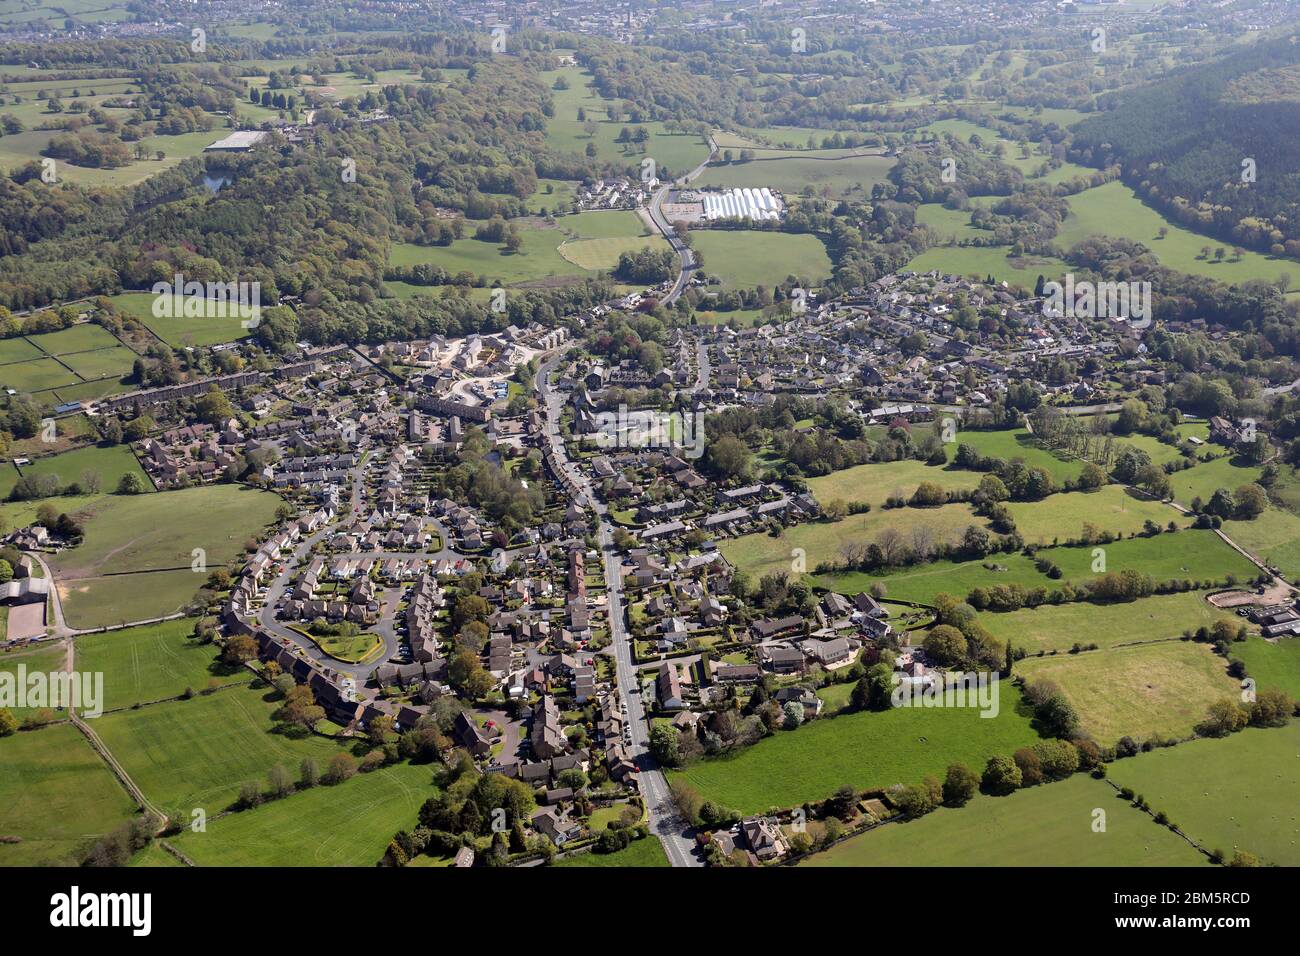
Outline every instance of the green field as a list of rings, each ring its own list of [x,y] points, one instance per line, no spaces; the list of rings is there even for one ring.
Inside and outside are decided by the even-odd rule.
[[[22,840],[18,844],[0,843],[0,866],[76,865],[78,849],[130,819],[137,808],[79,731],[67,723],[0,739],[0,836],[16,836]]]
[[[1075,644],[1098,644],[1104,647],[1180,636],[1184,629],[1210,625],[1217,619],[1240,620],[1233,614],[1215,609],[1198,591],[1177,594],[1152,596],[1135,602],[1106,605],[1079,603],[1045,606],[1006,613],[984,613],[980,622],[998,638],[1032,654],[1039,650],[1067,650]]]
[[[1199,497],[1207,503],[1218,488],[1225,488],[1232,491],[1241,486],[1257,481],[1261,472],[1260,467],[1234,464],[1233,458],[1221,457],[1208,462],[1204,462],[1170,476],[1173,499],[1184,506],[1189,506],[1195,497]]]
[[[1290,580],[1294,581],[1300,574],[1300,518],[1290,511],[1275,507],[1270,507],[1255,519],[1247,521],[1230,520],[1223,523],[1222,529],[1234,542],[1278,569]]]
[[[1205,716],[1208,706],[1219,699],[1240,695],[1239,682],[1227,677],[1224,659],[1215,656],[1207,645],[1179,641],[1117,648],[1074,655],[1067,654],[1026,659],[1015,664],[1015,673],[1029,681],[1046,678],[1057,684],[1079,714],[1081,729],[1104,746],[1128,735],[1141,742],[1155,734],[1186,737]],[[1089,639],[1085,632],[1079,639]]]
[[[982,279],[990,275],[996,279],[1032,291],[1040,274],[1049,279],[1058,279],[1071,269],[1065,262],[1055,257],[1033,256],[1009,256],[1010,247],[1004,246],[975,247],[937,246],[925,251],[908,263],[907,268],[922,273],[937,270],[942,273],[962,276],[975,275]]]
[[[1129,187],[1118,181],[1113,181],[1069,197],[1071,212],[1054,241],[1062,251],[1092,235],[1105,235],[1142,242],[1156,255],[1162,264],[1180,272],[1211,277],[1226,284],[1240,283],[1251,280],[1275,281],[1283,271],[1300,276],[1300,263],[1247,251],[1240,261],[1233,261],[1231,242],[1226,244],[1227,254],[1221,262],[1200,257],[1202,248],[1208,246],[1212,250],[1226,245],[1222,241],[1198,234],[1174,224],[1143,203]],[[1157,233],[1161,227],[1167,228],[1168,233],[1162,240]]]
[[[116,709],[181,695],[189,688],[199,692],[209,687],[250,679],[247,671],[220,664],[216,644],[202,645],[191,637],[194,620],[184,619],[79,637],[75,641],[77,670],[104,673],[105,709]]]
[[[92,323],[80,323],[58,331],[31,336],[28,340],[48,355],[61,356],[74,353],[115,347],[121,345],[112,334],[100,326]]]
[[[250,332],[242,326],[243,320],[237,315],[207,318],[189,317],[155,317],[151,312],[156,297],[150,292],[128,292],[110,297],[116,308],[124,314],[135,318],[157,337],[174,348],[191,347],[204,347],[234,341],[247,336]]]
[[[1107,866],[1111,867],[1208,865],[1208,859],[1171,831],[1154,823],[1150,817],[1120,799],[1107,783],[1078,773],[1068,779],[1015,792],[1007,797],[978,796],[964,808],[941,808],[917,820],[881,826],[806,859],[798,865],[818,867],[895,866]],[[1104,833],[1093,830],[1094,809],[1106,810]]]
[[[878,509],[891,495],[898,494],[909,498],[921,482],[934,482],[946,491],[961,490],[972,490],[979,484],[980,476],[973,472],[928,465],[913,458],[891,462],[859,465],[808,480],[809,489],[821,505],[837,499],[847,502],[866,502]]]
[[[1231,573],[1242,581],[1251,580],[1258,572],[1253,565],[1209,530],[1190,529],[1171,534],[1165,533],[1148,538],[1129,538],[1101,546],[1105,554],[1105,571],[1114,572],[1132,568],[1147,574],[1157,583],[1169,580],[1221,580]],[[1039,554],[1051,560],[1062,569],[1064,580],[1076,582],[1093,578],[1094,548],[1085,547],[1043,549]]]
[[[78,376],[55,359],[46,357],[0,366],[0,387],[11,388],[19,392],[30,393],[75,384],[81,380]]]
[[[841,593],[851,594],[870,589],[876,582],[884,585],[890,599],[931,604],[937,594],[944,592],[963,599],[975,586],[988,588],[1001,584],[1019,583],[1030,587],[1051,582],[1037,571],[1032,560],[1022,553],[993,555],[982,561],[955,562],[946,560],[936,561],[883,574],[852,573],[822,576],[816,579],[817,584]]]
[[[851,515],[835,522],[810,522],[786,529],[778,539],[766,533],[756,533],[724,541],[720,548],[727,560],[756,577],[773,572],[792,571],[793,549],[802,549],[806,558],[806,567],[810,572],[823,562],[842,560],[842,547],[850,544],[865,545],[875,541],[885,528],[898,529],[910,543],[914,532],[924,528],[935,545],[957,542],[970,525],[984,527],[985,520],[975,515],[969,504],[959,503],[933,508],[875,509],[864,514]]]
[[[1006,461],[1021,460],[1029,467],[1041,467],[1050,474],[1059,485],[1069,478],[1077,478],[1083,463],[1077,459],[1059,455],[1042,446],[1027,429],[1018,429],[994,431],[964,430],[957,435],[957,442],[970,445],[986,457],[998,458]]]
[[[1146,797],[1153,810],[1163,810],[1192,838],[1208,849],[1222,849],[1230,858],[1235,848],[1251,852],[1266,862],[1281,866],[1300,866],[1300,825],[1297,814],[1300,798],[1300,725],[1293,719],[1288,727],[1277,729],[1248,729],[1224,739],[1204,739],[1113,763],[1109,777],[1118,785],[1127,786]]]
[[[37,673],[48,674],[64,672],[66,665],[67,655],[64,642],[40,644],[34,649],[7,652],[0,655],[0,671],[16,675],[21,664],[27,674]],[[23,708],[13,707],[12,712],[20,719],[40,709],[31,707]],[[106,681],[105,692],[108,690]]]
[[[609,854],[589,852],[555,860],[554,866],[561,867],[647,868],[666,867],[670,865],[661,843],[656,837],[649,836],[639,840],[635,840],[625,849]]]
[[[770,288],[792,275],[814,287],[831,276],[832,264],[820,239],[812,235],[746,230],[698,230],[691,233],[692,246],[702,254],[704,274],[718,278],[725,289],[749,289],[761,285]]]
[[[1185,527],[1189,519],[1161,503],[1138,495],[1118,485],[1108,485],[1093,491],[1056,494],[1038,502],[1008,502],[1007,506],[1023,539],[1030,544],[1049,544],[1080,536],[1087,521],[1101,530],[1124,535],[1142,531],[1146,521],[1151,520],[1163,529],[1171,519]]]
[[[134,474],[145,489],[152,490],[152,483],[140,465],[129,445],[105,446],[92,445],[48,457],[32,459],[31,464],[22,466],[21,471],[24,476],[52,474],[57,476],[62,487],[75,482],[87,488],[87,475],[97,475],[101,492],[112,492],[125,474]],[[64,507],[56,499],[56,507]]]
[[[193,808],[203,808],[210,817],[232,805],[245,781],[265,782],[266,774],[279,763],[296,779],[301,761],[308,756],[316,760],[323,773],[329,758],[342,749],[338,743],[317,736],[293,739],[274,732],[270,716],[278,705],[268,688],[235,687],[185,701],[168,702],[106,715],[95,721],[94,729],[151,801],[166,811],[178,811],[187,821]]]
[[[381,859],[390,840],[398,830],[414,828],[421,803],[435,795],[431,766],[399,763],[357,776],[336,786],[318,786],[248,811],[232,814],[209,822],[206,832],[186,831],[169,841],[199,866],[281,866],[285,867],[372,866]],[[296,777],[297,765],[285,767]]]
[[[245,540],[258,536],[271,521],[281,500],[277,495],[230,485],[213,485],[140,496],[104,496],[78,511],[86,531],[84,544],[54,556],[51,561],[69,626],[87,628],[172,614],[191,599],[207,576],[191,570],[194,549],[204,550],[208,569],[219,567],[242,554]]]
[[[1300,638],[1280,638],[1275,642],[1253,637],[1244,642],[1233,644],[1230,655],[1241,660],[1246,664],[1248,676],[1254,679],[1258,690],[1280,689],[1295,699],[1300,699]]]
[[[885,182],[896,160],[874,151],[862,149],[831,149],[829,150],[756,150],[755,159],[748,162],[716,163],[708,167],[693,184],[700,187],[737,188],[767,187],[790,196],[798,195],[809,185],[819,194],[826,190],[832,197],[852,194],[870,196],[873,185]]]
[[[982,767],[989,756],[1010,753],[1037,740],[1028,717],[1018,711],[1021,696],[1014,686],[999,684],[1000,713],[994,718],[982,718],[978,710],[970,708],[896,708],[880,713],[862,712],[814,721],[796,730],[781,732],[731,756],[707,759],[669,775],[695,787],[702,795],[746,814],[823,799],[840,786],[850,784],[860,789],[919,782],[927,773],[941,776],[949,764],[956,761]]]

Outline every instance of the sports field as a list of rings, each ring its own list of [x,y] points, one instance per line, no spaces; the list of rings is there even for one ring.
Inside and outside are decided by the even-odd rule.
[[[0,836],[19,837],[18,843],[0,842],[0,866],[76,865],[78,849],[130,819],[137,812],[134,804],[80,732],[67,723],[0,739]]]
[[[200,866],[281,866],[286,867],[375,866],[396,831],[415,828],[420,805],[435,794],[432,766],[400,763],[354,777],[336,786],[319,786],[255,808],[210,821],[205,832],[186,831],[169,842]],[[284,767],[296,778],[297,764]]]
[[[1078,773],[1068,779],[1015,792],[1007,797],[978,796],[963,808],[941,808],[917,820],[882,826],[807,858],[798,865],[817,867],[897,866],[1108,866],[1112,867],[1208,865],[1208,859],[1175,834],[1116,796],[1115,790],[1105,782]],[[1105,810],[1105,831],[1093,829],[1096,809]]]
[[[1199,740],[1115,762],[1111,767],[1110,779],[1144,796],[1154,811],[1162,810],[1191,837],[1207,849],[1222,849],[1229,858],[1237,848],[1254,854],[1267,863],[1282,866],[1300,866],[1300,722],[1293,719],[1286,728],[1250,728],[1226,738]]]
[[[846,783],[860,789],[918,782],[929,773],[940,776],[954,760],[981,767],[989,756],[1010,753],[1037,740],[1028,716],[1018,712],[1020,693],[1006,682],[999,684],[999,714],[986,719],[974,708],[895,708],[882,712],[861,712],[813,721],[793,731],[782,731],[732,756],[706,759],[668,776],[694,786],[703,796],[746,814],[825,798]]]
[[[1045,678],[1057,684],[1078,713],[1082,730],[1102,745],[1113,744],[1126,734],[1141,742],[1155,734],[1185,737],[1204,717],[1211,702],[1240,694],[1239,683],[1226,675],[1226,661],[1214,655],[1207,645],[1179,641],[1026,659],[1016,663],[1015,673],[1029,681]]]

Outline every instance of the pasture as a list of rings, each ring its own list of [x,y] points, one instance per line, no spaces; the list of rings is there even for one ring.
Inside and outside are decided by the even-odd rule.
[[[76,668],[83,671],[104,673],[105,709],[117,709],[182,695],[188,688],[197,691],[252,678],[248,671],[219,663],[217,645],[202,645],[191,637],[194,619],[182,619],[80,637],[75,640]]]
[[[1029,681],[1046,678],[1057,684],[1079,715],[1081,730],[1105,746],[1127,735],[1141,742],[1154,735],[1185,736],[1203,719],[1210,704],[1222,698],[1239,696],[1239,682],[1227,677],[1225,660],[1214,655],[1207,645],[1178,641],[1021,660],[1015,664],[1015,673]]]
[[[1148,519],[1163,528],[1172,519],[1185,528],[1189,522],[1187,518],[1160,502],[1139,496],[1118,485],[1107,485],[1093,491],[1056,494],[1037,502],[1008,502],[1007,506],[1023,539],[1030,544],[1048,545],[1081,535],[1085,523],[1090,523],[1101,530],[1124,535],[1141,531]]]
[[[1040,467],[1049,473],[1059,485],[1069,478],[1077,478],[1083,463],[1077,459],[1053,452],[1042,445],[1026,428],[989,431],[977,430],[962,430],[957,436],[957,443],[970,445],[982,455],[1009,461],[1020,459],[1029,467]]]
[[[1281,638],[1274,642],[1251,636],[1247,641],[1234,644],[1230,652],[1231,657],[1240,659],[1247,667],[1248,676],[1254,679],[1258,690],[1282,690],[1293,698],[1300,700],[1300,638]]]
[[[77,729],[67,723],[0,739],[0,835],[19,837],[20,843],[0,842],[0,867],[77,865],[79,849],[133,817],[137,808],[104,763]]]
[[[210,821],[206,832],[197,833],[187,830],[170,842],[200,866],[276,866],[289,867],[374,866],[382,857],[395,831],[414,828],[421,803],[435,795],[432,766],[400,763],[354,777],[338,785],[316,787],[252,809]],[[285,768],[297,777],[297,764]]]
[[[1227,738],[1198,740],[1115,762],[1109,776],[1118,785],[1127,786],[1146,797],[1153,810],[1163,810],[1191,837],[1207,849],[1222,849],[1230,859],[1236,848],[1253,853],[1265,862],[1280,866],[1300,866],[1300,723],[1293,719],[1286,728],[1249,728]]]
[[[1173,499],[1184,506],[1190,506],[1194,498],[1198,497],[1207,503],[1217,489],[1222,488],[1232,491],[1243,485],[1257,481],[1262,470],[1258,467],[1242,464],[1229,457],[1221,457],[1208,462],[1204,462],[1170,476]]]
[[[909,866],[993,867],[1002,866],[1208,866],[1208,859],[1175,834],[1153,822],[1150,817],[1116,798],[1115,791],[1107,783],[1078,773],[1067,779],[1017,791],[1005,797],[976,796],[965,808],[941,808],[917,820],[881,826],[811,856],[798,865],[813,867]],[[1106,809],[1106,831],[1093,831],[1094,809]]]
[[[718,278],[725,289],[750,289],[761,285],[770,288],[792,275],[808,286],[815,286],[830,277],[833,267],[822,241],[815,236],[806,234],[792,234],[753,230],[696,230],[691,233],[691,245],[702,255],[704,274]]]
[[[1218,619],[1240,621],[1234,614],[1216,609],[1206,601],[1200,591],[1166,595],[1157,595],[1131,602],[1102,605],[1083,603],[1053,605],[1002,613],[987,612],[980,616],[981,623],[995,636],[1032,655],[1038,651],[1065,651],[1078,642],[1085,645],[1095,643],[1105,648],[1123,644],[1177,637],[1187,628],[1210,626]]]
[[[316,736],[295,739],[274,731],[270,716],[279,705],[274,691],[264,687],[233,687],[204,696],[121,711],[97,719],[93,728],[150,800],[166,812],[175,811],[188,820],[192,809],[202,808],[211,816],[233,804],[244,781],[255,781],[265,786],[267,772],[279,763],[296,779],[302,759],[314,758],[323,773],[328,760],[342,749],[338,743]]]
[[[913,458],[890,462],[859,465],[807,480],[810,491],[822,506],[837,499],[847,502],[867,502],[877,509],[891,496],[897,493],[909,498],[921,482],[934,482],[946,491],[972,490],[978,485],[980,477],[977,473],[928,465]]]
[[[799,195],[809,188],[820,194],[842,197],[852,194],[870,196],[873,185],[887,181],[888,173],[897,160],[875,150],[849,149],[810,150],[756,152],[756,158],[748,162],[716,163],[709,166],[693,184],[702,188],[741,188],[768,187],[789,197]]]
[[[848,784],[860,789],[917,783],[926,775],[942,776],[949,764],[958,761],[982,767],[989,756],[1011,753],[1038,740],[1027,715],[1020,712],[1020,694],[1010,683],[999,683],[999,713],[993,718],[981,717],[979,709],[899,707],[882,712],[859,712],[813,721],[793,731],[782,731],[732,755],[705,759],[669,774],[671,780],[679,780],[696,788],[703,796],[744,813],[757,813],[773,807],[790,807],[829,796],[837,787]]]
[[[243,327],[244,320],[232,309],[224,317],[176,317],[154,316],[152,309],[156,297],[151,292],[125,292],[109,297],[119,312],[134,319],[159,339],[174,348],[193,347],[205,347],[235,341],[249,335],[249,330]]]

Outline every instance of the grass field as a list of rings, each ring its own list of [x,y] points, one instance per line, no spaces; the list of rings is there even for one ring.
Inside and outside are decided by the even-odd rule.
[[[1165,533],[1148,538],[1129,538],[1102,546],[1105,553],[1105,571],[1112,572],[1133,568],[1148,575],[1156,582],[1171,580],[1221,580],[1231,573],[1243,581],[1251,579],[1258,571],[1253,565],[1209,530],[1190,529],[1172,534]],[[1044,549],[1040,554],[1056,563],[1063,570],[1063,579],[1076,582],[1093,578],[1094,549],[1086,547]]]
[[[814,721],[794,731],[783,731],[732,756],[704,760],[669,776],[694,786],[702,795],[746,814],[823,799],[841,785],[850,784],[858,788],[883,787],[898,783],[916,783],[929,773],[940,777],[954,760],[981,767],[990,755],[1010,753],[1037,740],[1027,715],[1019,712],[1019,691],[1005,682],[999,685],[1000,711],[996,718],[984,718],[974,708],[896,708],[880,713],[860,712]]]
[[[935,544],[951,543],[959,540],[969,525],[985,526],[985,520],[975,515],[968,504],[958,503],[935,508],[875,509],[865,514],[851,515],[834,522],[810,522],[787,529],[778,539],[763,532],[724,541],[720,549],[732,564],[741,567],[755,577],[772,572],[791,571],[793,549],[804,549],[807,570],[812,570],[823,562],[842,559],[841,549],[848,544],[867,544],[875,541],[885,528],[897,529],[910,539],[915,529],[927,528]]]
[[[1300,574],[1300,518],[1290,511],[1275,507],[1270,507],[1255,519],[1247,521],[1224,521],[1222,530],[1238,544],[1280,570],[1290,580],[1294,581]]]
[[[161,616],[175,612],[202,586],[207,576],[191,570],[194,548],[204,549],[208,569],[221,566],[242,553],[244,541],[259,534],[272,520],[281,499],[276,495],[230,485],[213,485],[140,496],[108,496],[95,500],[80,512],[86,532],[83,545],[52,557],[52,565],[69,625],[84,628]]]
[[[1038,276],[1043,275],[1047,280],[1060,279],[1070,268],[1064,261],[1054,257],[1034,256],[1010,257],[1010,247],[1004,246],[975,247],[935,246],[909,261],[907,268],[923,273],[934,270],[962,276],[975,275],[981,279],[991,275],[997,280],[1030,290],[1034,288]]]
[[[704,274],[718,277],[725,289],[753,288],[760,285],[770,288],[792,275],[814,287],[832,274],[832,264],[820,239],[808,234],[790,234],[751,230],[698,230],[691,234],[693,248],[702,253]]]
[[[219,318],[179,317],[155,317],[151,312],[156,297],[148,292],[127,292],[110,297],[116,308],[124,314],[135,318],[158,338],[174,348],[191,347],[204,347],[239,340],[251,333],[241,325],[242,320],[237,314]]]
[[[1029,467],[1041,467],[1050,474],[1059,485],[1069,478],[1076,478],[1082,469],[1082,461],[1057,454],[1044,447],[1025,429],[995,431],[964,430],[958,434],[957,441],[972,446],[984,456],[998,458],[1008,461],[1020,459]]]
[[[1226,246],[1222,241],[1187,230],[1171,222],[1143,203],[1129,187],[1118,181],[1113,181],[1072,196],[1068,200],[1071,211],[1055,239],[1056,245],[1063,251],[1092,235],[1105,235],[1142,242],[1155,254],[1163,265],[1184,273],[1207,276],[1228,284],[1254,280],[1275,281],[1283,271],[1300,277],[1300,263],[1247,251],[1240,261],[1233,261],[1231,242],[1226,244],[1227,254],[1222,261],[1201,257],[1202,248],[1208,246],[1211,250]],[[1169,231],[1163,239],[1157,234],[1162,226]]]
[[[1252,636],[1247,641],[1234,644],[1230,653],[1232,657],[1240,659],[1246,664],[1248,675],[1255,680],[1258,690],[1279,689],[1296,699],[1300,699],[1300,638],[1281,638],[1274,643]]]
[[[75,865],[78,848],[131,818],[137,808],[83,736],[70,723],[0,738],[0,835],[21,837],[18,844],[0,843],[0,866]]]
[[[199,866],[283,866],[287,867],[372,866],[379,861],[396,831],[415,827],[419,806],[435,794],[431,766],[399,763],[356,777],[335,786],[320,786],[250,810],[211,820],[205,832],[186,831],[170,842]],[[296,776],[296,766],[286,768]]]
[[[611,854],[601,854],[590,852],[556,860],[554,865],[558,867],[648,868],[666,867],[670,865],[661,843],[656,837],[650,836],[633,842],[626,848]]]
[[[67,656],[63,643],[38,645],[35,649],[7,652],[0,655],[0,671],[16,675],[20,666],[24,667],[27,674],[37,673],[48,674],[64,672]],[[23,708],[13,707],[12,711],[20,720],[40,708]],[[105,681],[105,694],[109,690]]]
[[[1164,810],[1189,836],[1209,849],[1222,849],[1230,858],[1235,848],[1254,853],[1264,861],[1281,866],[1300,866],[1300,824],[1296,809],[1300,806],[1300,722],[1293,720],[1286,728],[1268,729],[1249,728],[1228,738],[1199,740],[1113,763],[1109,777],[1118,785],[1127,786],[1146,797],[1153,810]]]
[[[984,613],[980,622],[998,638],[1032,654],[1039,650],[1067,650],[1076,643],[1096,643],[1104,647],[1180,636],[1184,629],[1211,625],[1216,619],[1241,620],[1233,614],[1215,609],[1198,591],[1177,594],[1152,596],[1135,602],[1107,605],[1080,603],[1056,605],[1003,613]]]
[[[964,808],[942,808],[917,820],[882,826],[807,858],[800,866],[825,867],[887,866],[1208,866],[1208,859],[1168,829],[1155,824],[1149,816],[1117,798],[1114,789],[1105,782],[1078,773],[1068,779],[1015,792],[1007,797],[978,796]],[[1105,832],[1093,831],[1094,809],[1106,810]]]
[[[105,709],[115,709],[181,695],[189,688],[199,692],[209,687],[245,680],[251,676],[244,669],[227,667],[218,661],[218,649],[214,644],[204,645],[192,640],[193,619],[171,621],[76,638],[76,669],[104,673]]]
[[[211,816],[233,804],[244,781],[257,781],[264,786],[267,773],[279,763],[296,779],[302,759],[312,757],[323,772],[329,759],[342,748],[336,743],[316,736],[296,740],[273,732],[270,714],[279,706],[269,688],[235,687],[185,701],[169,702],[107,715],[96,720],[94,729],[150,800],[166,811],[177,811],[187,820],[193,808],[202,808]]]
[[[1228,457],[1222,457],[1209,462],[1204,462],[1170,476],[1173,499],[1184,506],[1189,506],[1195,496],[1207,503],[1218,488],[1225,488],[1232,491],[1243,485],[1256,482],[1262,470],[1256,466],[1234,464],[1234,460]]]
[[[877,509],[895,492],[909,498],[922,481],[934,482],[946,491],[975,489],[981,477],[976,473],[929,465],[911,458],[893,462],[865,464],[834,472],[828,475],[809,479],[808,486],[815,498],[823,505],[837,499],[847,502],[867,502]]]
[[[873,185],[887,181],[888,173],[897,160],[866,149],[803,150],[790,151],[776,150],[756,151],[756,158],[749,162],[718,163],[707,168],[693,184],[702,187],[768,187],[789,195],[798,195],[808,186],[812,186],[819,194],[826,190],[831,196],[870,195]]]
[[[25,476],[52,474],[58,476],[61,487],[76,482],[87,488],[87,474],[98,475],[101,492],[112,492],[125,474],[134,474],[145,489],[152,490],[153,485],[128,445],[111,446],[88,446],[48,457],[32,459],[31,464],[22,466],[21,473]],[[61,507],[56,500],[56,506]]]
[[[1031,586],[1048,583],[1048,579],[1037,571],[1032,560],[1020,553],[995,555],[983,561],[956,562],[944,560],[902,569],[891,573],[876,575],[858,572],[817,577],[816,583],[833,590],[850,595],[868,589],[878,582],[885,586],[888,598],[931,604],[938,593],[946,593],[963,599],[974,587],[992,587],[999,584],[1019,583]]]
[[[1029,544],[1048,544],[1080,536],[1085,522],[1090,522],[1099,529],[1125,535],[1143,530],[1145,521],[1150,520],[1164,528],[1171,519],[1184,527],[1189,523],[1187,518],[1160,502],[1137,496],[1119,485],[1108,485],[1094,491],[1057,494],[1038,502],[1008,502],[1007,506],[1023,539]]]
[[[1210,704],[1225,697],[1240,695],[1239,682],[1227,677],[1224,659],[1215,656],[1207,645],[1182,641],[1117,648],[1080,654],[1027,659],[1015,664],[1015,673],[1030,681],[1044,677],[1056,683],[1078,712],[1082,730],[1104,746],[1128,735],[1141,742],[1155,734],[1185,736],[1203,719]]]

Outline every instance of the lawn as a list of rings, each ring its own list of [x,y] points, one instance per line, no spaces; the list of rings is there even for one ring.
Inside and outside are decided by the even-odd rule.
[[[1051,605],[1005,613],[984,613],[979,620],[996,637],[1032,654],[1040,650],[1067,650],[1076,643],[1088,644],[1096,643],[1104,647],[1180,636],[1184,629],[1211,625],[1216,619],[1241,620],[1233,614],[1215,609],[1199,591],[1176,594],[1151,596],[1138,601],[1105,605],[1086,603]]]
[[[137,808],[79,731],[67,723],[0,739],[0,835],[21,837],[19,844],[0,843],[0,866],[76,865],[78,849],[132,817]]]
[[[660,841],[651,835],[639,840],[635,840],[625,849],[609,854],[589,852],[555,860],[554,866],[567,867],[646,868],[671,866]]]
[[[189,687],[198,692],[210,687],[249,679],[251,675],[242,668],[232,668],[218,662],[218,649],[214,644],[203,645],[192,639],[193,619],[178,620],[79,637],[75,641],[77,670],[104,673],[105,709],[116,709],[182,695]]]
[[[792,572],[793,551],[803,549],[808,572],[823,562],[842,560],[841,548],[849,544],[864,545],[875,541],[884,529],[891,528],[901,531],[910,543],[913,533],[927,533],[935,545],[958,541],[970,525],[985,527],[985,520],[975,515],[969,504],[959,503],[932,508],[876,509],[863,514],[851,515],[835,522],[810,522],[786,529],[778,539],[763,532],[723,541],[721,549],[727,560],[756,577],[772,572]]]
[[[52,565],[70,626],[85,628],[161,616],[175,612],[203,585],[207,575],[191,570],[194,549],[203,549],[208,569],[219,567],[241,555],[246,540],[258,537],[273,520],[280,496],[231,485],[212,485],[140,496],[104,496],[78,511],[86,531],[83,545],[52,557]]]
[[[1293,719],[1288,727],[1277,729],[1250,728],[1225,739],[1203,739],[1113,763],[1109,777],[1118,785],[1127,786],[1146,797],[1153,810],[1164,810],[1187,834],[1208,849],[1222,849],[1230,858],[1235,848],[1251,852],[1266,862],[1281,866],[1300,866],[1300,824],[1297,817],[1300,794],[1300,723]]]
[[[335,786],[320,786],[250,810],[209,821],[206,832],[185,831],[169,842],[200,866],[374,866],[382,857],[395,832],[414,828],[421,803],[435,795],[431,766],[399,763],[360,775]],[[286,768],[296,777],[297,765]]]
[[[1079,714],[1082,731],[1105,746],[1126,735],[1142,742],[1154,735],[1185,736],[1203,719],[1210,704],[1226,697],[1240,696],[1239,683],[1226,675],[1225,660],[1214,655],[1207,645],[1181,641],[1109,649],[1073,655],[1066,654],[1023,660],[1015,664],[1015,673],[1029,681],[1046,678],[1057,684]],[[1090,639],[1087,632],[1078,635],[1081,640]]]
[[[702,254],[704,274],[718,277],[725,289],[749,289],[762,285],[771,288],[791,275],[813,287],[830,277],[833,267],[822,241],[815,236],[806,234],[791,234],[751,230],[698,230],[691,233],[692,246]]]
[[[303,758],[313,757],[322,773],[331,757],[343,748],[337,743],[317,736],[295,739],[274,732],[270,714],[279,706],[269,688],[235,687],[187,700],[163,703],[107,715],[96,720],[94,729],[148,798],[166,812],[174,811],[187,821],[193,808],[203,808],[210,817],[232,805],[245,781],[257,781],[264,786],[267,773],[278,763],[296,779]]]
[[[1141,497],[1118,485],[1108,485],[1094,491],[1056,494],[1038,502],[1007,502],[1017,529],[1026,543],[1043,545],[1078,537],[1087,521],[1101,530],[1124,535],[1142,530],[1146,521],[1150,520],[1163,528],[1171,519],[1184,527],[1189,523],[1187,518],[1160,502]]]
[[[669,775],[696,788],[703,796],[746,814],[825,798],[845,783],[860,789],[919,782],[927,773],[941,777],[949,764],[959,761],[981,768],[989,756],[1011,753],[1038,740],[1027,715],[1020,712],[1020,693],[1008,683],[998,684],[1000,709],[996,718],[985,718],[974,708],[896,708],[883,712],[860,712],[814,721],[796,730],[781,732],[731,756],[706,759]]]
[[[900,866],[1104,866],[1111,867],[1208,865],[1208,859],[1171,831],[1154,823],[1150,817],[1120,799],[1107,783],[1078,773],[1068,779],[1018,791],[1006,797],[978,796],[964,808],[941,808],[917,820],[881,826],[814,855],[798,865],[816,867]],[[1093,830],[1094,812],[1098,807],[1106,811],[1104,833]]]
[[[977,473],[928,465],[913,458],[891,462],[859,465],[807,480],[809,489],[821,505],[837,499],[850,503],[866,502],[878,509],[891,495],[898,494],[909,498],[921,482],[934,482],[946,491],[961,490],[972,490],[978,485],[980,477]]]
[[[1230,652],[1231,657],[1240,659],[1246,665],[1248,676],[1254,679],[1258,690],[1280,689],[1300,701],[1300,638],[1282,638],[1273,643],[1254,636],[1246,641],[1234,644]]]

